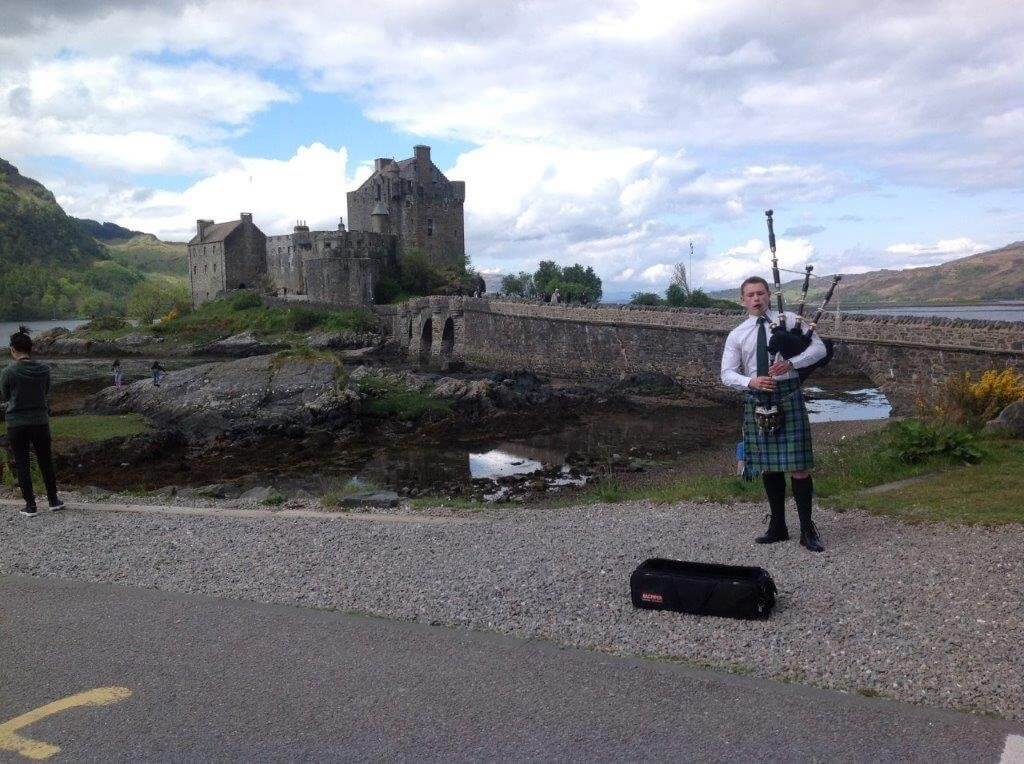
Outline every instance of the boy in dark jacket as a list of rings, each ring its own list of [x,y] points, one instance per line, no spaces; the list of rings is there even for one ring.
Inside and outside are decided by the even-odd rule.
[[[50,388],[50,372],[47,366],[31,359],[32,342],[26,330],[22,329],[10,337],[10,352],[14,362],[0,372],[0,401],[4,402],[8,437],[16,466],[18,482],[26,504],[21,514],[31,517],[37,515],[37,510],[30,469],[30,447],[34,448],[47,493],[50,510],[57,511],[65,507],[58,497],[52,459],[47,398]]]

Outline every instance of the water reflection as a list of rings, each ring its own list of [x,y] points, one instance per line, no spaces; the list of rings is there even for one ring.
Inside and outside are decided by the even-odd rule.
[[[469,453],[468,458],[470,475],[474,479],[487,478],[491,479],[508,476],[534,473],[544,468],[544,463],[532,459],[524,458],[508,452],[497,449],[493,449],[484,453]]]
[[[887,419],[891,413],[891,406],[885,396],[876,388],[866,388],[838,391],[829,391],[820,387],[808,386],[803,389],[807,395],[807,406],[810,422],[819,422]]]

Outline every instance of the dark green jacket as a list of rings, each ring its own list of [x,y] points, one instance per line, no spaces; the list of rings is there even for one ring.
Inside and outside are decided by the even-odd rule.
[[[4,368],[0,374],[0,400],[5,403],[7,428],[28,425],[48,424],[47,398],[50,390],[50,370],[47,365],[33,360],[22,360],[13,362]]]

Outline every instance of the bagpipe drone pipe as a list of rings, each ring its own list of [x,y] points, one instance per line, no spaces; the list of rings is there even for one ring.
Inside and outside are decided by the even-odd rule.
[[[773,280],[776,293],[778,318],[771,326],[771,333],[768,343],[768,351],[773,355],[780,355],[787,360],[802,354],[811,344],[813,335],[821,318],[841,279],[841,275],[834,275],[830,286],[812,321],[806,322],[803,315],[813,265],[806,266],[796,321],[792,327],[788,327],[784,311],[781,283],[776,251],[776,243],[773,225],[773,210],[767,210],[766,214],[769,234],[769,244],[772,256]],[[834,344],[830,339],[821,338],[827,352],[823,358],[808,366],[796,369],[801,383],[816,370],[825,366],[831,361],[834,353]]]

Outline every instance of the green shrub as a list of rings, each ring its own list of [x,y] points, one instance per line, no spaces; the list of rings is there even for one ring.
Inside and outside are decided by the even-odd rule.
[[[966,429],[952,425],[928,423],[918,420],[893,423],[890,431],[890,440],[887,449],[889,454],[904,463],[914,464],[929,460],[934,457],[945,457],[959,462],[974,463],[980,461],[982,455],[977,447],[975,435]]]
[[[152,280],[142,282],[133,288],[128,298],[127,305],[128,315],[147,325],[159,318],[174,311],[179,314],[187,312],[191,307],[191,298],[187,287],[182,284],[171,284],[163,281]]]
[[[230,309],[237,312],[249,309],[262,307],[262,300],[255,292],[244,291],[233,295],[227,300]]]

